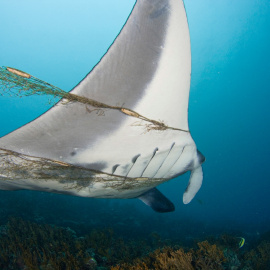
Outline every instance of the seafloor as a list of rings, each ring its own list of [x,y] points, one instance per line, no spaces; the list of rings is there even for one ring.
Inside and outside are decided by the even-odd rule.
[[[53,269],[65,270],[108,269],[114,270],[127,269],[142,270],[153,269],[181,269],[185,270],[194,269],[234,269],[270,269],[270,231],[259,235],[251,235],[239,230],[227,230],[206,224],[180,217],[169,218],[161,214],[150,216],[140,210],[131,203],[119,201],[91,200],[38,192],[23,191],[15,192],[7,192],[1,191],[0,210],[0,269],[30,269]],[[239,249],[240,236],[246,240],[244,246]]]

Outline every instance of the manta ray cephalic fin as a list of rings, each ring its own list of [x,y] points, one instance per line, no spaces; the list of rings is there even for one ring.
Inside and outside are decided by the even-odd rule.
[[[183,195],[183,202],[184,204],[188,204],[194,197],[199,190],[202,184],[203,179],[203,175],[202,166],[198,166],[198,167],[192,170],[190,176],[189,183],[187,188]]]

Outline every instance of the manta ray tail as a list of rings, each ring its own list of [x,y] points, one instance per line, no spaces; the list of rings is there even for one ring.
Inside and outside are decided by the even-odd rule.
[[[147,205],[151,207],[154,211],[162,213],[167,212],[171,212],[175,210],[174,204],[161,193],[157,188],[152,188],[154,189],[151,189],[140,196],[138,198],[142,201]]]

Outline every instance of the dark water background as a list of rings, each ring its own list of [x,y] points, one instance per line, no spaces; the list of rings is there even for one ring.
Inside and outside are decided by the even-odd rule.
[[[199,149],[206,157],[203,186],[193,201],[188,205],[182,205],[182,196],[188,181],[188,175],[182,176],[160,186],[160,190],[176,204],[176,212],[159,215],[137,200],[110,200],[90,199],[28,191],[0,191],[0,221],[4,222],[10,216],[20,216],[24,218],[64,226],[72,226],[83,233],[93,226],[113,226],[117,232],[133,235],[143,235],[154,230],[167,237],[181,236],[192,237],[214,234],[222,231],[237,232],[251,239],[270,229],[270,182],[269,169],[270,145],[269,141],[270,133],[270,90],[269,84],[270,76],[270,2],[266,0],[184,0],[190,29],[192,54],[192,75],[189,108],[189,121],[191,133]],[[1,31],[0,54],[0,65],[18,68],[67,91],[73,88],[91,69],[99,60],[120,30],[132,8],[134,1],[119,0],[109,1],[62,1],[30,1],[1,1],[0,19]],[[0,96],[0,136],[4,135],[41,114],[49,108],[47,98],[35,97],[13,98]]]

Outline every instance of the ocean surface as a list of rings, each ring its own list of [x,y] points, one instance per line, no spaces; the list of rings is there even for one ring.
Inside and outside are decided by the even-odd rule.
[[[206,161],[203,165],[204,178],[202,187],[191,203],[187,205],[182,204],[182,195],[187,185],[189,177],[188,173],[158,187],[176,206],[175,212],[163,214],[156,213],[136,199],[124,200],[113,200],[82,198],[32,191],[0,191],[0,225],[4,226],[13,217],[27,221],[69,228],[82,235],[94,229],[113,228],[116,236],[140,238],[155,232],[163,239],[172,240],[179,239],[187,241],[197,239],[203,240],[212,235],[218,238],[222,233],[245,238],[245,249],[252,248],[253,243],[270,230],[270,178],[269,174],[270,142],[270,31],[270,0],[184,0],[190,30],[192,57],[192,70],[189,109],[189,124],[192,136],[198,148],[206,156]],[[134,5],[134,0],[95,1],[91,0],[4,1],[0,0],[0,23],[1,27],[0,58],[0,66],[10,66],[24,71],[66,91],[71,90],[97,63],[107,50],[121,29]],[[48,97],[19,97],[0,96],[0,137],[34,119],[50,108]]]

